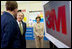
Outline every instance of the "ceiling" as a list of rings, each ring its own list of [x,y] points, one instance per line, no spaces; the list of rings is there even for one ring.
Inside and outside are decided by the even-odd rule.
[[[41,3],[43,1],[17,1],[17,3],[22,3],[26,4],[31,3]],[[5,5],[6,1],[1,1],[1,5]]]

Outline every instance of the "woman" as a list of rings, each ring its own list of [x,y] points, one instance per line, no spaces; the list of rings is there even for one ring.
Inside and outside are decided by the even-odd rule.
[[[34,24],[34,32],[35,38],[36,48],[43,48],[43,43],[44,31],[44,24],[42,23],[40,23],[41,18],[39,16],[37,17],[36,18],[37,23]]]

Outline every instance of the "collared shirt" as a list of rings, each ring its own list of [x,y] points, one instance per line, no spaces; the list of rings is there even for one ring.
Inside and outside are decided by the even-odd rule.
[[[21,22],[21,24],[22,28],[23,26],[21,21],[20,23],[17,19],[18,27]]]
[[[23,26],[21,21],[20,23],[17,19],[17,22],[21,32],[21,35],[23,35]],[[20,25],[21,25],[21,26],[20,27]]]

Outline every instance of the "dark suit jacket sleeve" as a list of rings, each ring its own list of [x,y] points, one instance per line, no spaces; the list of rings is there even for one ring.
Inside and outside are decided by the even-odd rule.
[[[14,30],[16,29],[14,25],[16,25],[12,23],[14,22],[10,21],[5,25],[4,32],[5,30],[5,32],[3,36],[1,44],[1,48],[5,48],[10,45],[11,41],[15,40],[13,39],[15,36],[15,31]]]
[[[26,22],[25,24],[25,33],[26,31]]]

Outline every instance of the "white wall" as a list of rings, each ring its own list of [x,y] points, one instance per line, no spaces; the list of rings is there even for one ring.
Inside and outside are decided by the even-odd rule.
[[[26,12],[23,12],[25,17],[27,18],[27,21],[26,22],[28,27],[28,23],[29,11],[35,11],[42,10],[43,12],[42,1],[17,1],[18,5],[18,9],[24,10],[25,8]],[[6,1],[1,1],[1,11],[6,11],[5,6]]]

